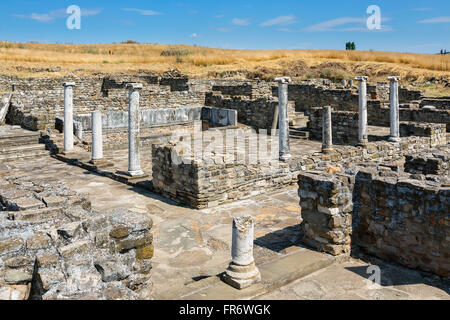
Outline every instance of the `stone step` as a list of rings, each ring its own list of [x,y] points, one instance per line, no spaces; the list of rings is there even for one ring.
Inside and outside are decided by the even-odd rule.
[[[308,140],[310,136],[310,132],[306,131],[304,127],[290,127],[290,131],[289,131],[291,140],[292,139],[297,139]]]
[[[0,148],[0,162],[12,161],[20,159],[38,158],[49,155],[49,151],[45,150],[45,145],[41,144],[32,144],[34,145],[18,146],[11,147],[5,148]]]
[[[300,117],[298,118],[291,118],[289,122],[290,125],[293,126],[306,126],[309,120],[309,118],[307,117]]]
[[[0,137],[0,149],[11,146],[19,146],[30,145],[35,144],[39,142],[39,136],[16,136],[14,137]]]

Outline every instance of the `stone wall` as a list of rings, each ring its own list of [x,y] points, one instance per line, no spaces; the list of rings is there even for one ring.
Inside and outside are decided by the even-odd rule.
[[[420,106],[422,108],[427,106],[431,106],[437,108],[435,109],[439,109],[450,110],[450,98],[448,97],[444,97],[442,98],[426,98],[421,101]]]
[[[365,252],[387,260],[394,261],[406,266],[432,272],[442,276],[450,277],[450,241],[448,236],[450,232],[450,188],[439,183],[431,181],[412,180],[406,175],[395,173],[384,175],[381,172],[366,170],[358,173],[356,177],[354,196],[354,210],[353,215],[354,225],[352,238],[354,243]]]
[[[268,152],[266,162],[260,158],[259,162],[252,164],[247,161],[246,154],[243,150],[237,150],[233,153],[222,153],[217,150],[205,152],[202,159],[201,155],[194,156],[194,147],[172,141],[168,143],[153,144],[152,154],[153,186],[156,192],[197,209],[212,207],[237,200],[246,198],[290,185],[295,182],[296,174],[290,171],[289,165],[272,158]],[[244,135],[237,131],[235,135]]]
[[[400,105],[399,114],[400,121],[409,122],[439,123],[445,124],[447,129],[446,130],[450,132],[450,109],[427,109],[419,108],[419,104],[404,104]],[[368,102],[368,125],[390,127],[390,110],[389,105],[384,105],[379,102],[381,101],[373,100]]]
[[[449,176],[450,172],[450,154],[447,148],[437,148],[439,149],[434,149],[420,152],[408,155],[406,155],[405,160],[404,171],[410,173],[415,174],[434,175],[445,176]]]
[[[42,299],[46,300],[63,299],[105,299],[109,300],[124,299],[151,299],[152,284],[150,275],[153,252],[152,221],[148,217],[120,209],[106,212],[96,212],[91,210],[89,200],[83,195],[72,191],[60,183],[56,184],[45,180],[29,180],[25,178],[8,177],[0,183],[0,197],[2,208],[0,212],[0,299],[11,300]]]
[[[387,167],[367,169],[351,170],[345,173],[333,175],[325,173],[315,172],[300,173],[298,182],[300,201],[304,221],[301,226],[306,244],[317,249],[334,255],[349,253],[352,247],[387,260],[394,261],[409,267],[433,272],[443,276],[450,276],[450,243],[448,235],[450,231],[450,190],[448,186],[448,178],[413,180],[406,173],[392,171]]]
[[[358,143],[358,113],[346,111],[332,111],[332,124],[333,144],[354,144]],[[309,121],[307,127],[310,133],[310,138],[314,140],[322,140],[322,134],[323,122],[322,118],[323,114],[322,108],[311,108],[309,115]]]
[[[341,175],[323,175],[319,172],[305,172],[298,176],[299,195],[303,221],[301,225],[301,229],[304,234],[304,243],[312,247],[331,254],[336,255],[344,253],[350,253],[350,249],[352,228],[352,213],[353,209],[352,196],[354,182],[351,176]]]
[[[201,208],[218,205],[230,201],[241,199],[295,183],[297,175],[302,171],[324,169],[331,165],[347,165],[360,162],[387,161],[397,161],[402,159],[405,154],[415,153],[425,148],[434,146],[431,137],[410,136],[403,138],[400,143],[392,143],[384,141],[370,142],[366,148],[354,146],[335,146],[335,150],[329,154],[318,153],[295,155],[286,162],[278,162],[278,137],[267,136],[266,154],[264,159],[264,152],[258,158],[253,155],[260,150],[261,142],[258,143],[255,136],[253,142],[246,140],[243,146],[236,146],[231,150],[226,150],[218,142],[226,138],[223,131],[203,132],[204,141],[196,145],[201,146],[203,142],[208,149],[204,152],[200,149],[196,152],[194,141],[202,139],[202,135],[193,138],[185,139],[181,144],[178,140],[173,140],[166,143],[153,145],[152,156],[153,184],[156,192],[187,204],[195,208]],[[231,130],[233,137],[245,137],[248,133],[242,130]],[[205,139],[204,134],[212,135],[214,139]],[[248,148],[251,143],[254,147],[253,151]],[[447,141],[440,141],[442,145]],[[249,162],[250,157],[254,162]]]
[[[264,129],[268,130],[272,128],[275,108],[278,108],[278,100],[263,97],[255,99],[251,99],[244,96],[238,96],[228,97],[212,93],[207,93],[205,103],[205,105],[217,108],[237,110],[238,114],[238,122],[244,124],[251,126],[256,129]]]

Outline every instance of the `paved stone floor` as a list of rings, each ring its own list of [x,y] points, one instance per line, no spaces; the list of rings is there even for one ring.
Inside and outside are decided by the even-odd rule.
[[[196,210],[178,206],[173,202],[157,195],[141,189],[136,189],[108,178],[97,175],[49,157],[36,161],[26,161],[9,163],[9,175],[26,176],[33,178],[44,178],[52,181],[59,180],[75,191],[89,194],[94,210],[106,210],[114,208],[126,208],[136,213],[150,216],[154,220],[155,253],[153,267],[154,292],[158,294],[166,289],[184,285],[205,277],[215,275],[224,271],[230,260],[231,230],[233,216],[251,214],[256,219],[256,242],[255,255],[257,263],[263,263],[284,255],[283,250],[297,243],[299,239],[298,225],[301,221],[297,195],[294,187],[269,195],[264,195],[215,208]]]
[[[261,296],[256,299],[261,300],[373,300],[450,300],[450,285],[441,283],[438,277],[432,277],[423,276],[420,272],[373,259],[369,262],[353,259],[346,262],[329,266],[270,293]],[[367,280],[371,275],[367,273],[369,265],[376,265],[380,267],[381,285],[375,285]]]
[[[154,222],[155,250],[152,275],[154,283],[154,295],[163,295],[168,289],[173,290],[223,272],[230,262],[231,226],[233,217],[244,214],[251,214],[256,220],[255,237],[255,253],[256,263],[261,265],[290,255],[299,243],[301,216],[296,187],[287,188],[271,194],[263,195],[214,208],[195,210],[177,205],[176,203],[148,191],[132,187],[46,156],[36,161],[20,161],[8,163],[8,175],[25,176],[32,178],[43,178],[64,183],[75,191],[89,194],[94,210],[106,210],[114,208],[126,208],[136,213],[150,216]],[[261,297],[267,299],[400,299],[430,298],[449,299],[448,290],[438,289],[435,283],[427,283],[420,274],[409,277],[410,270],[403,268],[398,276],[394,271],[383,273],[382,279],[391,279],[392,284],[388,283],[377,291],[365,289],[365,264],[360,261],[353,260],[349,262],[338,264],[317,272],[292,284]],[[126,153],[116,153],[118,167],[126,165]],[[144,151],[141,156],[143,163],[149,154]],[[317,147],[317,143],[311,143],[311,151]]]

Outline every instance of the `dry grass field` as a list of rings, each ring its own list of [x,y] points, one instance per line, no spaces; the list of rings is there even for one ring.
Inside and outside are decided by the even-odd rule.
[[[271,79],[276,76],[290,76],[296,80],[324,77],[334,79],[349,79],[357,75],[366,74],[373,80],[386,80],[387,75],[400,75],[405,81],[425,81],[433,77],[450,81],[450,56],[370,51],[308,50],[231,50],[181,45],[138,44],[134,43],[120,44],[101,44],[85,45],[0,42],[0,73],[22,77],[57,77],[73,73],[80,76],[96,73],[124,73],[144,71],[144,72],[160,74],[172,69],[176,69],[192,77],[222,77]],[[441,90],[429,85],[429,90]]]

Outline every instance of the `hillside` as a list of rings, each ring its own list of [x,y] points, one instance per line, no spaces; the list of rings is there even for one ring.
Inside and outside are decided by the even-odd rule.
[[[252,79],[257,78],[269,80],[277,76],[289,76],[296,80],[325,77],[336,80],[349,79],[362,74],[368,75],[372,81],[385,81],[388,75],[399,75],[407,82],[423,82],[423,89],[437,95],[450,95],[448,84],[450,80],[450,56],[421,54],[367,51],[309,50],[232,50],[180,45],[136,44],[101,44],[85,45],[22,43],[0,42],[0,74],[22,77],[58,77],[73,73],[80,76],[96,73],[119,73],[142,72],[161,74],[171,69],[176,69],[191,77],[203,78],[230,77],[242,79]]]

